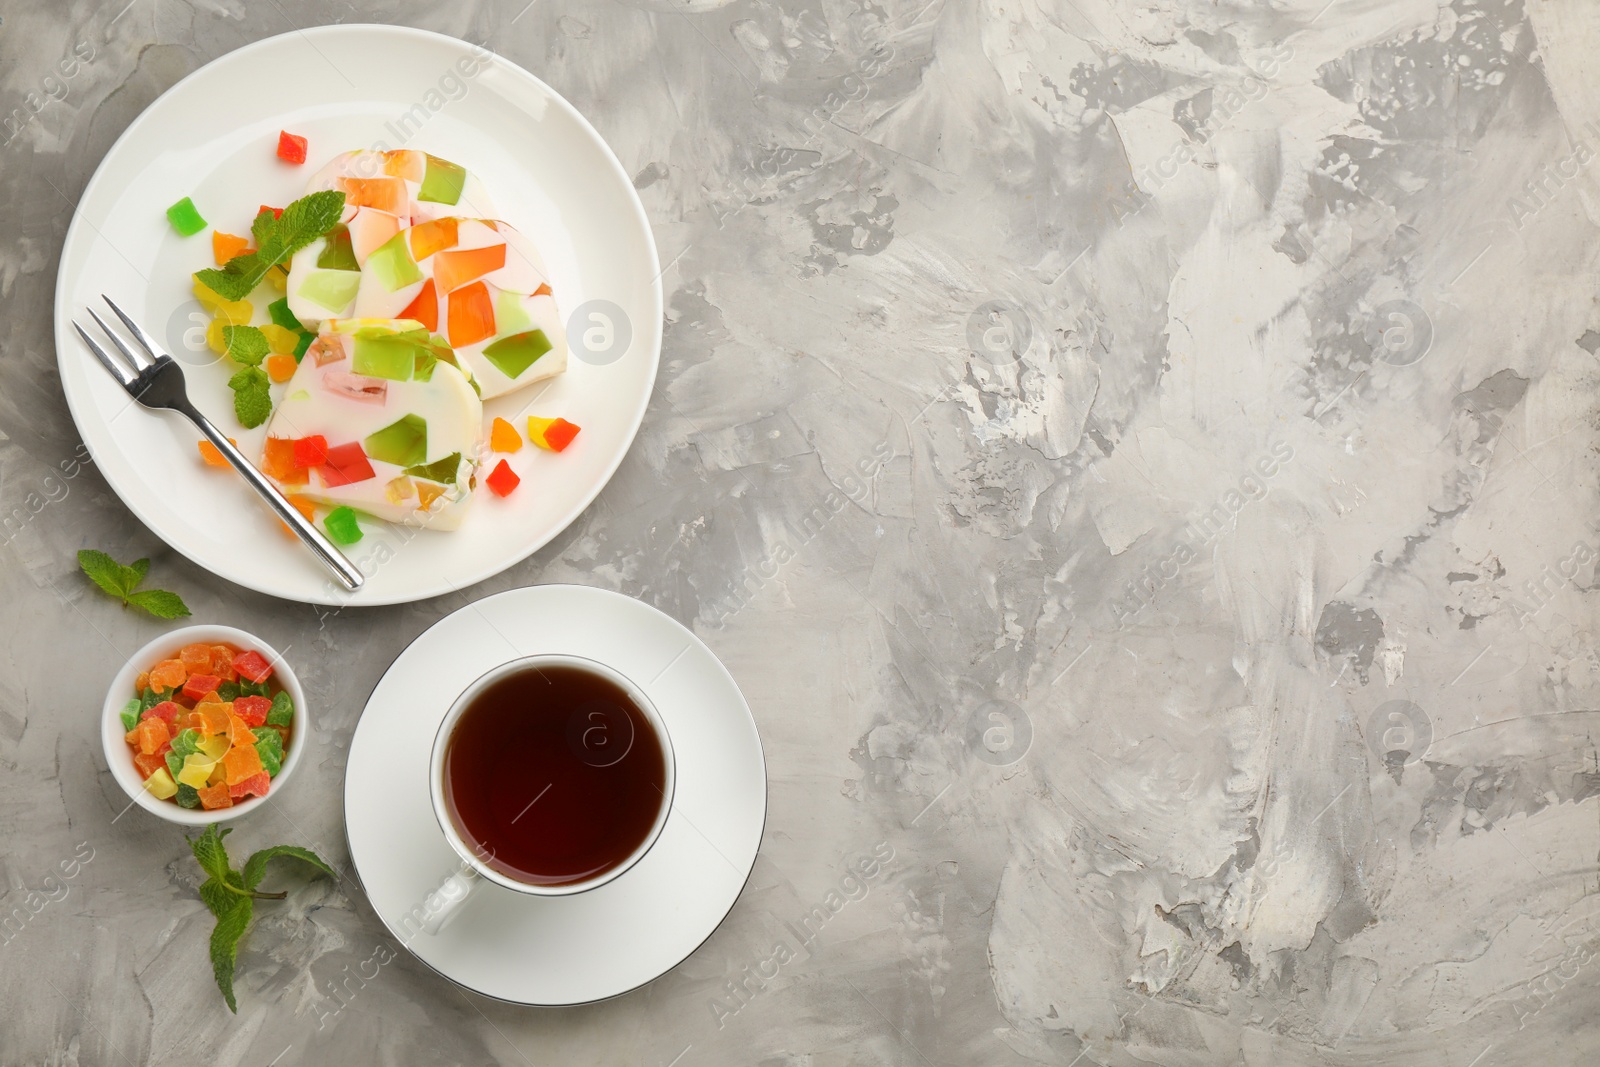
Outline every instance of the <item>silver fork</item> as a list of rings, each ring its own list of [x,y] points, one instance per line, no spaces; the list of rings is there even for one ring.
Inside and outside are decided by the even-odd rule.
[[[120,363],[75,320],[72,324],[89,348],[134,400],[148,408],[173,410],[189,418],[282,520],[306,543],[348,591],[360,589],[365,576],[320,530],[286,499],[282,492],[237,449],[188,399],[181,367],[128,315],[108,297],[102,297],[135,338],[145,355],[138,354],[91,308],[87,311],[131,365],[131,371]]]

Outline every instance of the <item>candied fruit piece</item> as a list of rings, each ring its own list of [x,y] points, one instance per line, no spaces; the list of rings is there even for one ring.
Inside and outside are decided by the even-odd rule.
[[[267,341],[270,353],[292,356],[299,341],[299,330],[286,328],[274,322],[269,322],[257,327]]]
[[[183,647],[179,652],[178,659],[190,673],[208,674],[212,659],[212,646],[201,643],[195,643]]]
[[[213,810],[232,807],[232,799],[226,782],[217,782],[197,789],[198,796],[203,810]]]
[[[253,746],[243,747],[232,747],[222,758],[227,783],[232,786],[257,774],[264,773],[264,767],[257,751]]]
[[[197,743],[197,752],[209,759],[214,761],[219,760],[228,750],[230,745],[226,734],[219,734],[200,737]]]
[[[177,792],[174,799],[179,806],[192,809],[199,806],[198,792],[194,787],[179,781]]]
[[[189,724],[205,736],[226,735],[229,728],[229,704],[224,702],[209,702],[198,705],[190,715]]]
[[[246,251],[250,243],[249,239],[231,234],[218,230],[214,230],[212,236],[213,252],[215,261],[218,266],[223,266],[230,260]]]
[[[258,754],[269,777],[276,777],[281,770],[284,754],[282,735],[277,730],[263,729],[256,744]]]
[[[233,703],[233,713],[248,727],[260,726],[266,723],[268,714],[273,706],[273,701],[267,697],[253,695],[238,697]]]
[[[209,673],[221,678],[226,682],[234,682],[237,678],[237,673],[233,666],[233,659],[236,653],[234,649],[224,644],[212,645],[212,659]]]
[[[163,766],[144,779],[144,786],[149,792],[158,799],[169,799],[177,793],[177,785],[173,779],[168,768]]]
[[[159,718],[165,721],[170,731],[173,727],[178,714],[182,710],[179,705],[169,700],[160,702],[147,709],[142,713],[141,720],[152,717]]]
[[[147,755],[157,753],[170,738],[170,731],[167,721],[159,716],[142,719],[137,729],[140,751]]]
[[[206,220],[202,217],[189,197],[185,197],[166,209],[166,215],[175,231],[184,236],[191,236],[208,226]]]
[[[307,155],[307,139],[302,136],[291,134],[286,131],[280,131],[276,153],[279,158],[289,163],[298,165],[305,163]]]
[[[286,485],[307,484],[308,476],[304,468],[297,468],[294,463],[294,439],[278,438],[268,436],[265,441],[263,450],[262,467],[263,471],[276,480]]]
[[[520,478],[509,466],[506,460],[502,458],[486,480],[487,485],[497,496],[506,497],[520,484]]]
[[[247,724],[235,713],[230,713],[228,719],[228,737],[231,747],[236,747],[255,744],[257,737],[249,728]]]
[[[273,354],[266,357],[264,363],[270,381],[281,384],[291,379],[296,371],[297,363],[292,355],[284,354]]]
[[[580,427],[560,418],[548,419],[528,416],[528,438],[540,447],[557,452],[563,451],[580,432]]]
[[[160,662],[151,669],[149,681],[152,688],[164,691],[180,689],[188,678],[188,672],[181,660],[169,659]]]
[[[141,752],[134,755],[134,763],[142,778],[147,779],[158,770],[166,770],[166,765],[164,755],[160,756],[153,754],[145,754]]]
[[[263,212],[268,212],[272,214],[275,219],[280,219],[284,209],[270,206],[262,203],[258,208],[257,217]]]
[[[314,519],[316,506],[315,501],[305,496],[297,494],[289,494],[285,497],[289,502],[293,506],[309,521]]]
[[[236,801],[252,796],[266,796],[270,789],[270,775],[263,769],[257,773],[236,783],[230,782],[228,786],[229,795]]]
[[[238,654],[233,660],[233,667],[239,676],[257,684],[264,682],[272,673],[272,668],[268,660],[257,651],[249,650]]]
[[[267,725],[286,727],[292,725],[294,710],[293,700],[286,691],[281,691],[274,696],[266,721]]]
[[[500,417],[494,417],[492,424],[490,438],[492,451],[506,453],[516,453],[522,446],[523,442],[521,436],[510,422]]]
[[[207,674],[191,674],[183,686],[182,693],[193,700],[198,701],[210,694],[215,692],[222,681],[220,677]]]
[[[347,506],[340,506],[332,510],[323,521],[324,528],[331,540],[339,544],[346,545],[355,543],[361,540],[363,536],[355,511]]]
[[[136,678],[134,688],[137,693],[141,693],[149,687],[149,673],[146,671],[141,671]]]
[[[136,729],[143,707],[142,700],[135,698],[126,703],[120,713],[120,719],[125,732],[131,732]]]

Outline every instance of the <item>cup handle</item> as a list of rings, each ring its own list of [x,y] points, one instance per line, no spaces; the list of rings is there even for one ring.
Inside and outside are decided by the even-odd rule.
[[[426,918],[421,928],[424,933],[435,936],[448,925],[461,911],[472,892],[483,880],[472,866],[464,865],[444,880],[424,901],[423,908]]]

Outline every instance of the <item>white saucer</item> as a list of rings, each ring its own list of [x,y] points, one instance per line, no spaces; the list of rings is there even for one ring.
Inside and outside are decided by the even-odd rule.
[[[427,965],[467,989],[505,1001],[531,1005],[574,1005],[613,997],[645,984],[683,961],[711,934],[733,907],[753,866],[766,818],[766,775],[761,743],[750,711],[731,675],[701,641],[669,616],[625,595],[587,587],[550,585],[512,590],[475,602],[437,622],[401,653],[373,690],[352,740],[345,786],[345,819],[352,861],[371,904],[393,935]],[[459,915],[438,935],[418,932],[423,903],[460,864],[437,825],[429,800],[428,763],[437,728],[454,699],[475,679],[504,661],[536,653],[572,653],[608,663],[643,687],[666,723],[676,755],[677,787],[674,806],[657,843],[631,870],[607,885],[568,898],[534,898],[489,883],[478,888]]]

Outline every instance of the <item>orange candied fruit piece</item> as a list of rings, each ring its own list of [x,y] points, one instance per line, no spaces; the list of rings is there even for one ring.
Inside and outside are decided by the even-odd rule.
[[[490,442],[493,452],[514,453],[522,447],[523,442],[521,436],[513,425],[508,421],[499,417],[494,417],[491,429]]]
[[[217,781],[197,790],[198,796],[203,810],[212,810],[231,807],[233,802],[226,781]]]
[[[257,749],[252,746],[230,748],[221,759],[225,769],[225,780],[228,785],[233,785],[262,772],[264,768]]]
[[[148,779],[156,771],[167,767],[164,756],[148,755],[141,752],[134,755],[134,763],[142,778]]]
[[[250,244],[249,239],[213,229],[212,239],[214,258],[218,266],[223,266],[231,259],[247,250]]]
[[[316,502],[307,497],[297,494],[288,494],[285,499],[308,520],[315,520]]]
[[[237,681],[237,675],[232,666],[233,657],[237,654],[233,647],[223,644],[210,645],[212,655],[210,669],[206,672],[225,681]]]
[[[277,438],[269,436],[265,441],[263,453],[262,469],[271,477],[283,484],[305,484],[309,481],[308,469],[298,468],[293,463],[294,441],[289,438]]]
[[[209,674],[212,661],[212,646],[201,643],[195,643],[182,647],[177,658],[181,661],[190,675],[202,675]]]
[[[208,465],[218,467],[229,467],[230,463],[217,447],[208,440],[202,439],[198,443],[198,450],[204,462]],[[237,443],[233,438],[228,438],[229,442],[237,447]]]
[[[190,674],[180,659],[163,660],[150,670],[148,680],[151,687],[160,690],[173,690],[181,688]]]
[[[293,376],[298,364],[292,355],[282,354],[273,354],[266,357],[265,362],[266,371],[270,380],[275,383],[281,383],[289,381]]]
[[[149,672],[140,672],[135,681],[135,688],[136,694],[142,694],[149,685]]]
[[[257,742],[257,737],[238,715],[232,712],[230,707],[228,718],[228,731],[229,741],[232,746],[253,745]]]
[[[146,755],[154,755],[171,737],[166,721],[158,716],[153,715],[142,720],[136,729],[140,751]]]
[[[190,726],[199,730],[205,737],[228,733],[230,725],[231,703],[207,701],[197,705],[189,718]]]

